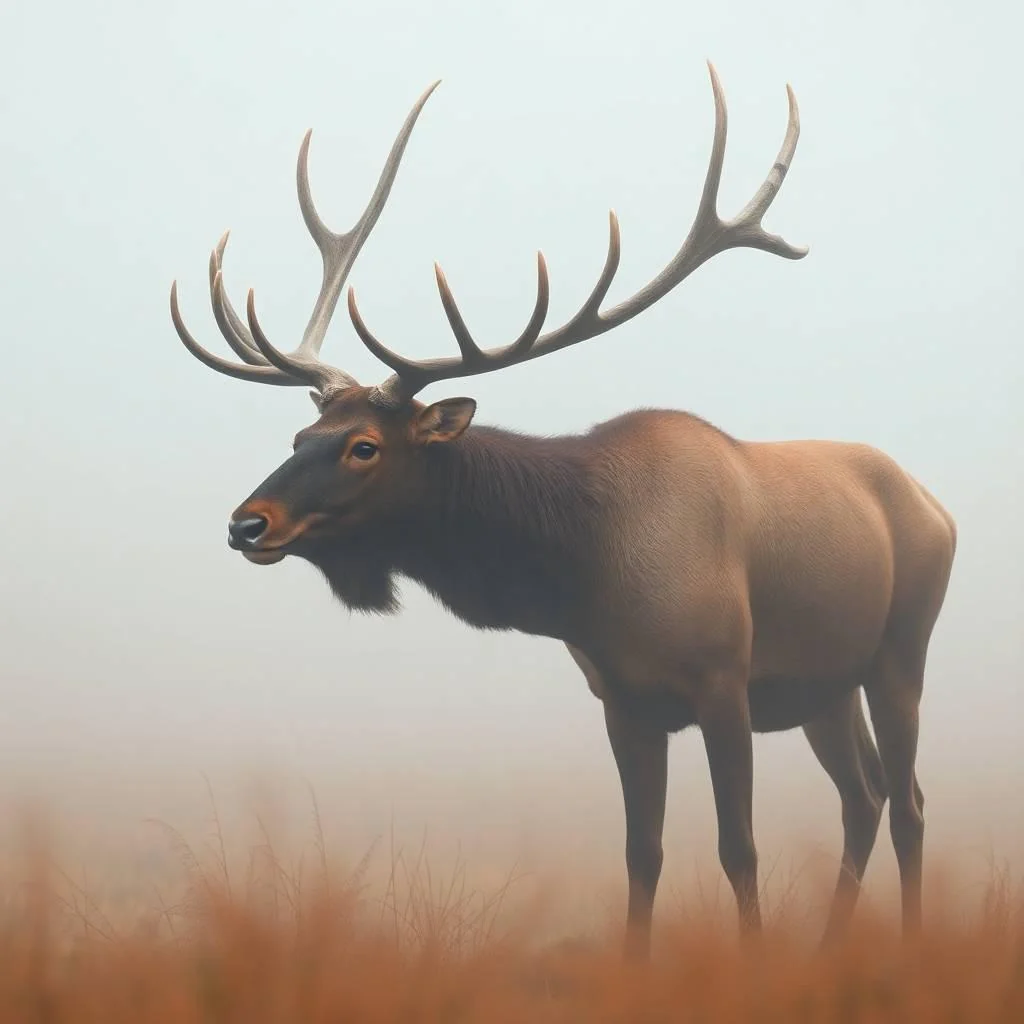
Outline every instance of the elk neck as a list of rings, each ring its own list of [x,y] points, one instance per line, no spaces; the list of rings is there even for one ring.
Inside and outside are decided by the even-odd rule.
[[[422,476],[418,476],[415,504],[361,541],[359,559],[373,558],[387,575],[398,574],[417,582],[462,620],[479,628],[519,631],[563,639],[571,638],[586,601],[599,538],[603,503],[587,437],[541,438],[483,426],[471,426],[459,440],[430,446],[423,452]],[[320,564],[338,597],[352,606],[342,574],[354,568],[348,557],[336,567]],[[392,603],[368,610],[394,611]]]
[[[583,437],[540,438],[489,427],[472,427],[457,441],[427,448],[426,499],[409,530],[398,570],[426,588],[458,616],[475,626],[563,637],[574,632],[572,620],[579,614],[587,592],[599,531],[602,504],[587,440]]]

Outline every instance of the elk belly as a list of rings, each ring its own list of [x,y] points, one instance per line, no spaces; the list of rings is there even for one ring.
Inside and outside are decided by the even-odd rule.
[[[823,714],[832,704],[858,685],[858,676],[852,673],[828,678],[807,678],[770,676],[751,680],[748,691],[752,731],[759,733],[785,731],[803,726]]]

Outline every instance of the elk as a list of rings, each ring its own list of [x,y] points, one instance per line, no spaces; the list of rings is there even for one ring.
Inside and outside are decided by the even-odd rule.
[[[460,355],[413,362],[386,347],[368,328],[348,287],[348,314],[361,343],[393,372],[383,383],[369,387],[319,358],[320,347],[352,266],[386,203],[411,131],[436,83],[423,93],[403,123],[368,205],[348,233],[333,233],[314,208],[308,177],[309,131],[298,152],[297,183],[300,211],[323,260],[322,286],[298,347],[286,353],[271,343],[260,324],[250,289],[244,322],[225,294],[222,266],[227,234],[210,255],[209,283],[214,319],[240,362],[229,361],[202,348],[183,323],[173,283],[169,306],[176,333],[196,359],[228,376],[275,386],[309,386],[320,416],[294,438],[294,453],[234,510],[228,524],[228,545],[254,564],[269,565],[291,555],[313,564],[347,608],[377,614],[396,612],[395,577],[415,581],[472,628],[517,631],[562,641],[600,701],[624,799],[628,893],[624,955],[648,958],[655,895],[662,867],[668,736],[695,724],[703,737],[716,810],[719,860],[734,893],[743,934],[761,930],[757,856],[752,827],[752,733],[800,728],[840,796],[845,848],[822,942],[843,935],[854,908],[886,800],[899,872],[904,932],[920,928],[924,800],[915,774],[919,711],[927,648],[946,593],[955,551],[956,524],[934,497],[889,457],[868,445],[808,439],[767,443],[741,440],[684,411],[639,408],[576,435],[545,438],[472,423],[477,403],[467,396],[422,403],[415,395],[432,383],[499,370],[593,338],[641,314],[716,254],[744,246],[796,261],[808,252],[763,229],[762,220],[789,170],[800,132],[796,98],[788,85],[788,127],[775,163],[753,198],[733,220],[721,220],[716,205],[726,146],[727,113],[721,83],[709,62],[715,112],[713,147],[695,219],[677,255],[647,285],[611,309],[600,310],[621,258],[619,228],[613,211],[606,261],[589,297],[565,324],[542,334],[549,303],[548,271],[538,252],[536,303],[522,334],[504,346],[485,350],[472,337],[439,266],[436,285]],[[861,708],[864,692],[877,745]]]

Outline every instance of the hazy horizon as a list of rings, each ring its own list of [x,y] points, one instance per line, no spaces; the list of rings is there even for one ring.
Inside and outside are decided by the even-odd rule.
[[[365,204],[402,119],[427,84],[441,78],[413,133],[387,207],[351,274],[365,319],[388,345],[417,358],[457,351],[435,291],[431,262],[441,262],[471,328],[486,346],[516,336],[533,307],[537,248],[549,260],[552,325],[579,307],[604,263],[609,208],[622,224],[622,258],[609,306],[652,278],[679,247],[695,212],[712,140],[713,106],[705,59],[715,62],[729,106],[729,134],[719,211],[733,217],[765,177],[786,129],[786,82],[798,99],[803,130],[791,170],[764,226],[811,251],[798,263],[744,250],[723,253],[637,320],[600,338],[511,370],[430,388],[424,397],[473,394],[479,421],[542,434],[576,431],[638,405],[689,409],[742,438],[826,437],[871,442],[891,454],[947,506],[959,526],[958,560],[929,654],[918,761],[931,841],[1024,860],[1023,682],[1024,316],[1021,303],[1024,78],[1017,52],[1024,16],[1012,5],[863,4],[838,12],[802,0],[781,7],[743,2],[691,11],[666,3],[633,3],[626,12],[579,3],[333,5],[288,11],[266,4],[140,6],[121,0],[101,7],[11,5],[0,17],[4,368],[0,374],[4,516],[0,594],[0,809],[36,793],[65,803],[72,820],[119,823],[203,803],[200,771],[224,781],[251,771],[313,781],[340,830],[347,814],[357,846],[394,813],[412,831],[505,836],[617,863],[622,849],[621,798],[598,704],[559,643],[468,629],[410,584],[396,618],[349,616],[306,563],[253,567],[225,546],[227,514],[289,453],[292,435],[315,417],[306,391],[235,382],[202,366],[184,350],[169,321],[168,292],[175,278],[186,323],[203,345],[229,356],[208,307],[207,258],[229,227],[224,280],[237,309],[252,284],[267,333],[284,348],[297,343],[319,286],[319,258],[298,213],[293,168],[304,131],[313,128],[309,170],[318,210],[331,227],[346,230]],[[839,854],[839,803],[800,732],[756,740],[755,823],[763,849],[789,851],[800,834]],[[666,863],[715,855],[709,779],[698,735],[688,731],[672,743]],[[369,383],[387,374],[358,343],[341,303],[323,355]],[[888,878],[895,865],[885,827],[875,856]]]

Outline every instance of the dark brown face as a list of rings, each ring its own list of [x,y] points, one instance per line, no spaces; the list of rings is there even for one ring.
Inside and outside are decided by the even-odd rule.
[[[449,399],[427,406],[412,401],[393,411],[379,408],[368,401],[369,390],[355,387],[330,402],[316,422],[296,435],[293,455],[273,473],[233,512],[228,527],[228,545],[256,564],[274,564],[289,554],[308,555],[319,546],[357,533],[359,529],[416,507],[417,482],[424,468],[422,455],[426,445],[453,441],[465,431],[474,416],[475,402],[468,398]]]

